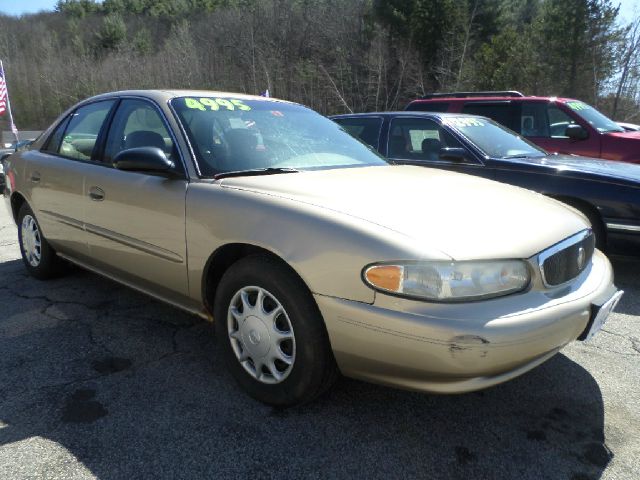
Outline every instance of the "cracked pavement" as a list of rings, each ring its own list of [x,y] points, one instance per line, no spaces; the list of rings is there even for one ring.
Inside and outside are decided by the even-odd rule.
[[[437,396],[408,392],[342,379],[329,393],[311,405],[282,411],[256,403],[239,390],[220,362],[211,324],[88,272],[77,270],[60,279],[43,283],[28,276],[19,258],[16,229],[4,207],[0,204],[0,479],[354,478],[413,478],[631,479],[640,478],[640,284],[640,260],[615,259],[616,283],[627,292],[602,331],[589,343],[574,342],[548,362],[518,379],[482,392],[457,396]]]

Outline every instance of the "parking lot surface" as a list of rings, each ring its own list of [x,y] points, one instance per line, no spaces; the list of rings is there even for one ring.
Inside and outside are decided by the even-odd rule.
[[[0,204],[0,479],[101,479],[304,478],[571,479],[640,479],[640,261],[615,259],[616,284],[627,292],[601,333],[588,343],[574,342],[548,362],[516,380],[485,391],[457,396],[437,396],[396,390],[345,379],[313,404],[284,411],[257,403],[239,390],[221,363],[211,324],[88,272],[75,270],[63,278],[43,283],[27,276],[19,257],[16,226]]]

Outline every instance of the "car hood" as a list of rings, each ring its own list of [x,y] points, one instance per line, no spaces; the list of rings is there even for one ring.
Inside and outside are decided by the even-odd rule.
[[[615,179],[628,181],[636,184],[640,188],[640,165],[631,163],[608,160],[603,160],[594,158],[571,155],[564,155],[561,154],[537,158],[535,157],[519,159],[508,159],[513,163],[522,163],[552,167],[556,170],[571,171],[578,173],[586,173],[606,177],[604,180],[611,180]],[[501,162],[504,160],[496,159]]]
[[[626,131],[622,132],[609,132],[603,134],[605,135],[619,138],[634,139],[640,142],[640,131]]]
[[[377,166],[373,167],[347,168],[253,177],[237,177],[219,180],[223,187],[239,189],[313,205],[336,213],[358,218],[409,237],[426,249],[437,249],[457,260],[499,258],[527,258],[579,231],[588,227],[586,219],[565,205],[530,191],[473,176],[414,166]]]

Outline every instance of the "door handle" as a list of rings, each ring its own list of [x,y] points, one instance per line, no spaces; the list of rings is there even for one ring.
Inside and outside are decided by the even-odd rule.
[[[40,182],[41,178],[40,174],[41,173],[33,171],[30,178],[33,183],[37,183]]]
[[[89,194],[88,194],[91,199],[92,200],[96,201],[100,201],[104,200],[105,194],[105,192],[100,188],[95,186],[91,186],[89,190]]]

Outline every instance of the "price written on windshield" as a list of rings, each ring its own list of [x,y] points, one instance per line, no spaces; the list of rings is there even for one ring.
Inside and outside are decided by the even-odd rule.
[[[250,111],[251,107],[247,105],[240,99],[216,98],[200,98],[198,99],[189,97],[184,99],[185,104],[188,108],[201,110],[202,111],[217,111],[222,108],[231,111],[235,110],[246,111]]]

